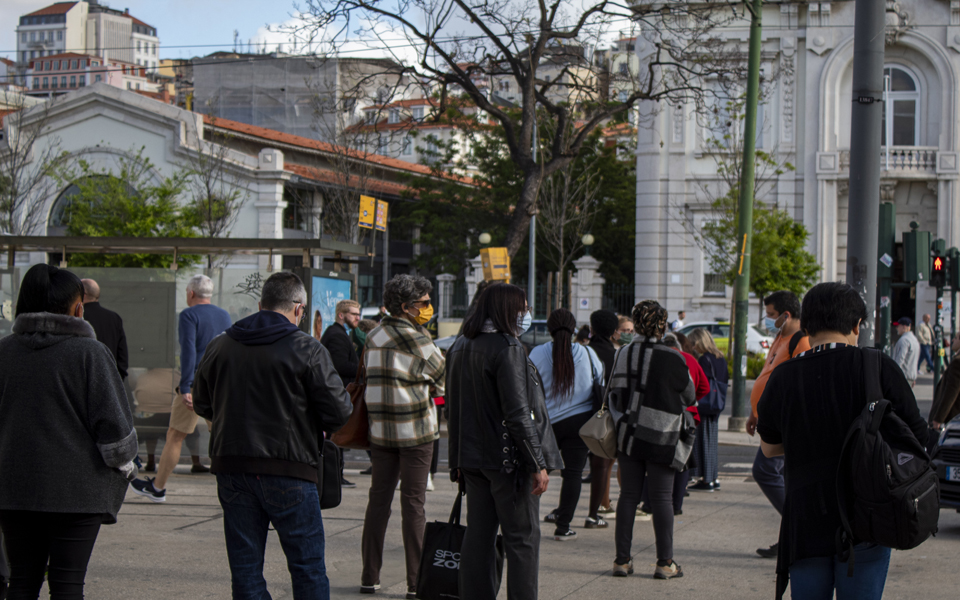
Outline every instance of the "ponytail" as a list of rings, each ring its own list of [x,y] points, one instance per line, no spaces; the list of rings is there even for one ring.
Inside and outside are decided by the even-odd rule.
[[[28,270],[21,284],[16,309],[17,315],[28,313],[47,312],[57,314],[69,315],[71,307],[79,300],[83,299],[83,286],[80,279],[71,272],[52,265],[42,264],[36,264]]]
[[[575,367],[572,352],[572,338],[576,329],[576,320],[570,311],[564,308],[559,308],[552,312],[547,321],[547,327],[553,340],[552,358],[553,392],[556,397],[562,402],[569,398],[574,387]]]

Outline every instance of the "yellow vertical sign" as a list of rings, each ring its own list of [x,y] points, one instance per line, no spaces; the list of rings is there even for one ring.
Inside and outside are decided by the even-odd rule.
[[[375,226],[376,230],[383,232],[386,231],[388,210],[388,202],[378,200],[376,203],[376,213]]]
[[[359,218],[358,223],[360,227],[369,228],[373,229],[377,202],[373,197],[360,195]]]
[[[500,247],[484,248],[480,250],[484,280],[497,281],[510,281],[510,258],[506,248]]]

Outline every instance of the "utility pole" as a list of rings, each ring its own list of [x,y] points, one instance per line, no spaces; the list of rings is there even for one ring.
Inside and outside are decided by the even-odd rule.
[[[536,314],[536,270],[535,266],[536,246],[536,215],[537,211],[535,198],[533,212],[531,216],[529,230],[529,255],[527,291],[527,301],[531,311],[531,316],[535,318]],[[533,131],[532,142],[532,155],[535,163],[537,159],[537,123],[536,106],[535,104],[534,113]]]
[[[747,356],[746,351],[746,341],[749,307],[750,259],[752,243],[752,223],[754,196],[756,127],[761,53],[761,23],[763,0],[751,0],[751,4],[745,4],[751,14],[749,46],[747,91],[745,111],[743,152],[739,194],[737,244],[739,251],[735,284],[734,354],[733,373],[733,399],[732,416],[729,420],[728,430],[743,431],[751,409],[745,394]]]
[[[861,324],[858,346],[875,347],[875,334],[878,234],[880,211],[880,165],[885,17],[885,4],[874,0],[856,0],[852,90],[851,135],[848,224],[848,239],[846,261],[846,281],[857,290],[867,307],[867,319]]]

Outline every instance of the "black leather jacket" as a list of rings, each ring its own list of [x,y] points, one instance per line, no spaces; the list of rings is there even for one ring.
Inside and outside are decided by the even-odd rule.
[[[245,345],[224,334],[217,337],[208,345],[193,385],[195,413],[213,422],[210,445],[213,472],[269,474],[300,478],[316,482],[323,431],[333,433],[345,424],[352,411],[352,404],[334,367],[328,351],[316,340],[305,333],[298,331],[268,344]]]
[[[547,413],[542,382],[537,370],[527,357],[527,353],[516,338],[499,333],[482,333],[473,340],[461,335],[447,353],[446,404],[449,409],[449,459],[451,469],[460,468],[490,469],[508,472],[518,469],[533,473],[545,469],[552,470],[561,469],[563,465]]]

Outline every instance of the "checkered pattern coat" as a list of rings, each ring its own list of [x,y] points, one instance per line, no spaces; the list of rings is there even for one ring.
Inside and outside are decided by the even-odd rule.
[[[388,316],[382,320],[380,325],[368,333],[364,354],[366,373],[366,402],[370,425],[369,441],[379,446],[396,448],[417,446],[435,441],[439,437],[437,413],[432,397],[443,395],[445,360],[431,338],[405,319]],[[436,388],[431,394],[432,385]]]

